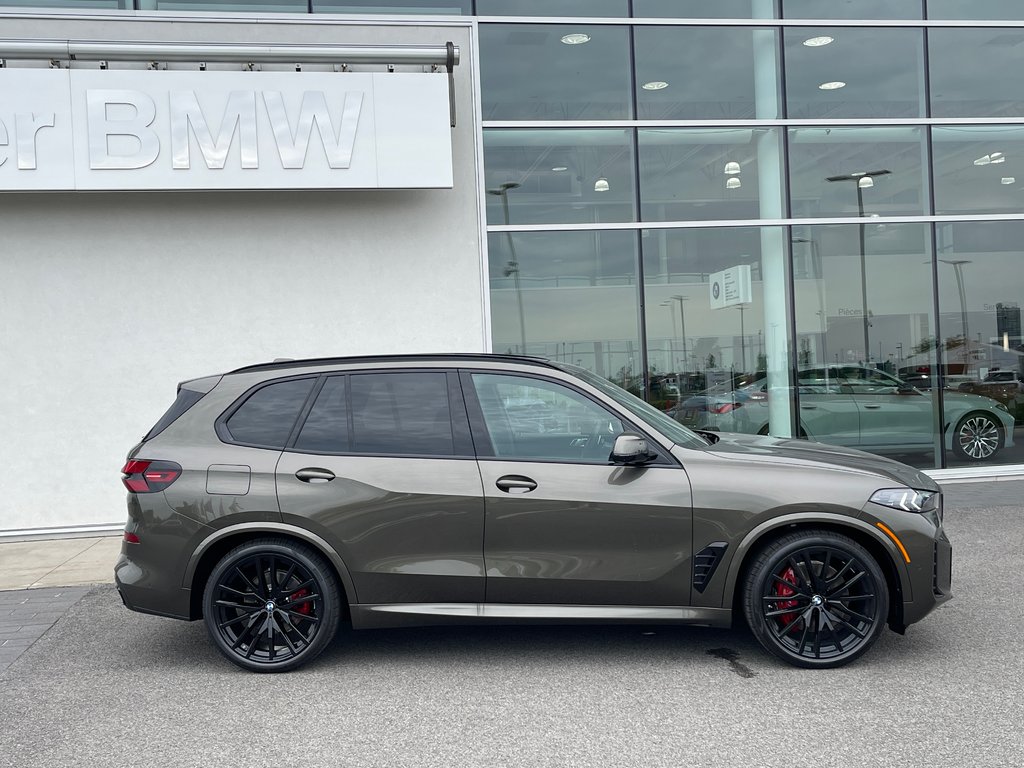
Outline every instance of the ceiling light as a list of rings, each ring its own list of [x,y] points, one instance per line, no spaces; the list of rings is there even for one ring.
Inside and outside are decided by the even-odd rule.
[[[992,160],[990,155],[987,154],[973,161],[974,166],[983,166],[989,164]]]
[[[1005,162],[1006,158],[1000,153],[993,153],[991,156],[991,164],[999,164]]]
[[[872,177],[865,175],[858,179],[857,186],[862,189],[874,187],[874,181]]]
[[[725,164],[724,169],[724,174],[729,175],[735,175],[741,173],[741,168],[738,162],[734,161],[730,161]]]
[[[803,41],[802,45],[809,47],[819,47],[827,45],[833,42],[835,38],[828,36],[815,36],[817,37],[812,37]]]
[[[603,177],[597,179],[594,185],[594,192],[607,192],[610,188],[609,183],[607,179]]]
[[[741,179],[735,176],[732,176],[726,180],[726,189],[735,189],[741,187]]]
[[[990,158],[994,161],[998,159],[999,158],[1003,158],[1004,156],[1002,152],[992,152],[990,156]]]
[[[561,37],[561,42],[568,45],[574,45],[583,44],[589,42],[591,39],[590,35],[583,33],[570,33]]]
[[[829,81],[831,82],[826,82],[819,85],[818,88],[822,90],[834,90],[842,88],[846,86],[846,83],[842,81]]]
[[[668,87],[668,83],[664,81],[650,81],[642,85],[642,88],[646,90],[660,90]]]
[[[1000,183],[1004,185],[1009,185],[1015,183],[1015,177],[1001,177]]]
[[[563,172],[568,170],[569,169],[565,166],[557,166],[550,168],[554,172]]]

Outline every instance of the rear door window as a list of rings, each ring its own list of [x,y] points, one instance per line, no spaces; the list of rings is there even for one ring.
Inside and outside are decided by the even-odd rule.
[[[330,377],[321,390],[294,444],[294,450],[313,453],[351,453],[375,455],[451,456],[456,454],[447,373],[430,371],[372,373]]]

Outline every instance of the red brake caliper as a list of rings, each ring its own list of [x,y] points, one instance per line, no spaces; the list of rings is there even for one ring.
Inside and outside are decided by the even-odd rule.
[[[774,594],[781,597],[789,597],[796,594],[795,590],[783,583],[777,582],[774,590]],[[788,567],[778,576],[782,579],[791,583],[796,583],[797,579],[796,575],[792,567]],[[799,601],[793,600],[781,600],[775,603],[778,610],[784,610],[797,607]],[[800,615],[796,612],[783,614],[778,617],[786,627]]]
[[[294,606],[293,610],[298,613],[305,615],[310,615],[312,611],[312,605],[311,601],[304,601]],[[289,601],[294,603],[296,601],[310,594],[308,590],[304,588],[297,591],[289,596]]]

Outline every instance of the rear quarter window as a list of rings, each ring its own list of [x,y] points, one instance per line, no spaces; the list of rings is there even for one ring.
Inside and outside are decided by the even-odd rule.
[[[223,421],[223,436],[231,441],[260,447],[283,449],[315,382],[314,377],[277,382],[265,385],[250,393]]]

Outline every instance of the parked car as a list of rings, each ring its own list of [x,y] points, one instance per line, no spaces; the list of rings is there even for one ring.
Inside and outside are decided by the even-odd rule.
[[[986,396],[1004,404],[1012,414],[1016,416],[1018,420],[1024,420],[1024,384],[1019,373],[1013,370],[997,370],[988,372],[981,381],[968,381],[960,383],[958,387],[959,391]]]
[[[128,492],[128,519],[114,577],[125,605],[135,611],[204,622],[214,645],[232,662],[254,672],[291,670],[317,657],[333,640],[342,619],[357,629],[454,623],[601,622],[676,623],[725,627],[745,619],[765,650],[798,667],[843,666],[869,650],[886,625],[900,633],[950,597],[951,547],[942,527],[942,494],[933,480],[915,469],[876,455],[799,440],[693,432],[594,373],[556,362],[501,355],[427,355],[286,361],[257,365],[182,383],[169,410],[130,453],[121,475]],[[536,406],[538,417],[524,417],[521,410]]]
[[[801,436],[876,453],[902,454],[932,450],[934,445],[934,393],[922,391],[881,370],[857,365],[809,367],[798,372],[799,424]],[[1002,449],[1013,446],[1014,419],[1005,405],[988,397],[958,392],[942,391],[945,424],[944,437],[946,447],[963,461],[986,461],[994,459]],[[720,395],[715,404],[705,410],[694,426],[701,429],[767,435],[770,431],[768,398],[776,395],[768,391],[766,379],[762,379],[744,390]],[[777,396],[789,397],[792,393],[786,389]]]

